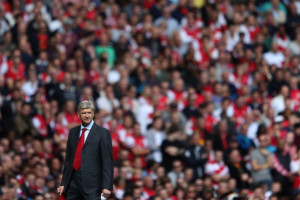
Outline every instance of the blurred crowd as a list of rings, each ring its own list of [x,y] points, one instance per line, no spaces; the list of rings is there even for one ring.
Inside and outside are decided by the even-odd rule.
[[[112,138],[114,165],[114,196],[110,199],[125,200],[236,200],[240,199],[263,200],[300,199],[300,87],[300,0],[58,0],[0,0],[0,200],[55,200],[57,196],[56,189],[60,184],[69,129],[81,123],[76,112],[76,105],[83,100],[92,100],[96,106],[94,122],[110,130]]]

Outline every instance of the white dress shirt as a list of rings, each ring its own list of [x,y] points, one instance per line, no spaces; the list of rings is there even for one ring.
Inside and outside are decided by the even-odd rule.
[[[88,124],[85,128],[81,123],[81,128],[79,137],[80,137],[82,133],[82,129],[84,128],[88,129],[85,131],[85,135],[83,136],[85,136],[84,141],[85,142],[92,127],[94,123],[93,119],[90,124]]]

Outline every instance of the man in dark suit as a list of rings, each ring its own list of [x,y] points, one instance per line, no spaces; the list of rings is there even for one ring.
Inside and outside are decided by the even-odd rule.
[[[65,196],[67,200],[99,200],[101,195],[106,198],[110,197],[113,186],[113,170],[112,147],[111,136],[109,131],[99,126],[93,121],[94,113],[94,106],[92,102],[88,101],[83,101],[78,106],[78,115],[82,122],[81,125],[71,129],[69,135],[67,144],[66,155],[61,186],[57,188],[58,194]]]

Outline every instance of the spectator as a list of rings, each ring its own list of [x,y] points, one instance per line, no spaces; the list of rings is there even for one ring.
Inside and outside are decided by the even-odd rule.
[[[131,155],[131,160],[137,157],[142,159],[142,166],[145,167],[146,165],[146,161],[145,163],[146,156],[150,153],[150,149],[148,147],[148,143],[146,139],[141,133],[141,128],[139,124],[137,123],[136,122],[133,126],[133,133],[132,135],[127,137],[126,140],[126,144],[130,151]]]
[[[64,104],[65,104],[67,100],[71,100],[77,103],[79,99],[79,95],[78,90],[72,83],[72,74],[69,72],[65,72],[63,76],[63,82],[59,84],[56,84],[53,89],[54,89],[51,95],[50,99],[54,99],[58,100],[59,104],[59,107],[62,108]]]
[[[191,167],[193,169],[194,177],[197,178],[203,178],[204,176],[204,165],[207,159],[207,153],[203,147],[204,146],[199,145],[200,135],[196,133],[195,133],[191,136],[190,141],[190,143],[186,148],[185,154],[184,152],[187,167]]]
[[[161,16],[162,15],[162,11],[165,6],[167,5],[167,1],[165,0],[159,0],[156,2],[157,3],[153,5],[150,10],[150,14],[153,16],[154,20],[155,20]]]
[[[229,146],[229,141],[230,137],[234,134],[228,132],[228,128],[227,124],[225,120],[221,121],[220,121],[217,126],[217,130],[214,136],[214,149],[218,149],[223,151],[228,150]]]
[[[43,137],[48,137],[52,134],[47,130],[51,127],[48,127],[48,123],[49,124],[51,119],[49,113],[50,115],[50,104],[48,103],[44,103],[42,106],[42,111],[34,116],[32,120],[33,122],[34,127],[38,130],[39,135],[41,135]]]
[[[21,109],[17,114],[14,120],[14,126],[13,124],[15,135],[16,138],[33,137],[36,135],[37,135],[37,131],[33,125],[32,121],[31,120],[30,115],[31,107],[29,103],[23,102],[21,106]]]
[[[184,195],[186,199],[195,199],[197,197],[197,193],[196,189],[194,185],[189,185],[186,190],[186,191],[185,195]]]
[[[108,67],[111,69],[114,63],[116,58],[115,57],[115,51],[111,44],[110,43],[108,35],[105,33],[104,32],[101,36],[100,41],[100,45],[95,48],[96,53],[98,57],[99,57],[101,62],[103,62],[108,63]]]
[[[230,177],[234,179],[236,182],[237,187],[240,188],[242,184],[242,176],[245,172],[247,175],[248,171],[244,162],[238,150],[237,149],[233,149],[229,154],[228,158],[228,162],[227,164],[229,169],[230,175]]]
[[[272,182],[272,177],[270,172],[270,168],[273,166],[273,162],[272,158],[270,154],[266,149],[269,139],[268,141],[268,137],[266,134],[262,134],[257,136],[260,144],[259,147],[250,152],[251,162],[252,168],[251,172],[252,178],[254,183],[267,183],[270,189]]]
[[[276,152],[272,155],[273,165],[274,171],[274,180],[280,182],[282,185],[283,190],[282,193],[283,196],[289,196],[287,195],[291,192],[290,190],[291,186],[289,180],[291,177],[290,164],[291,160],[290,155],[286,152],[284,152],[285,140],[283,139],[278,141],[277,148]]]
[[[278,46],[274,41],[271,45],[271,51],[265,53],[263,56],[266,61],[268,65],[276,65],[276,67],[281,68],[282,66],[283,60],[284,62],[284,55],[279,51],[278,50]]]
[[[229,177],[229,170],[227,166],[224,162],[223,157],[223,153],[221,150],[217,150],[215,151],[214,160],[208,161],[205,167],[205,173],[212,178],[213,182],[213,186],[216,188],[218,187],[218,183],[221,181],[226,181]]]
[[[148,143],[149,147],[151,150],[151,154],[149,154],[148,159],[152,159],[157,162],[160,163],[162,162],[162,154],[160,150],[160,146],[161,146],[163,141],[165,140],[166,136],[162,129],[163,127],[163,122],[161,118],[159,117],[153,119],[152,127],[147,131],[146,136]]]
[[[287,49],[289,42],[290,44],[290,39],[286,32],[285,27],[284,25],[279,25],[277,33],[275,33],[274,38],[273,40],[276,41],[277,45],[278,45],[278,49],[283,52]]]
[[[37,91],[38,87],[38,85],[37,74],[35,70],[29,70],[28,73],[28,77],[27,81],[23,84],[22,88],[23,92],[29,100]]]
[[[163,142],[161,146],[161,150],[163,157],[162,166],[165,167],[166,171],[169,172],[172,168],[172,163],[176,160],[180,160],[183,158],[184,148],[183,144],[182,143],[178,138],[179,138],[180,134],[178,127],[174,126],[170,128],[167,133],[167,137]]]
[[[151,198],[155,196],[155,192],[153,188],[153,184],[154,184],[152,179],[150,179],[152,178],[148,176],[144,178],[144,182],[143,195],[144,193],[143,197],[147,198]]]
[[[174,160],[172,164],[172,171],[170,171],[167,175],[170,179],[173,186],[176,187],[177,185],[178,178],[179,179],[184,177],[182,162],[179,160]]]
[[[198,113],[196,107],[198,105],[195,105],[195,101],[197,97],[195,93],[191,93],[193,94],[189,94],[188,99],[188,104],[183,110],[183,114],[185,115],[186,119],[190,119],[191,117],[195,117],[197,114]]]
[[[217,192],[219,197],[222,198],[234,198],[238,196],[237,194],[232,191],[230,191],[229,184],[228,186],[227,182],[221,181],[219,184]]]
[[[287,11],[284,5],[278,0],[272,0],[272,1],[264,3],[262,6],[262,12],[266,12],[270,11],[274,17],[277,24],[284,23],[285,23],[286,19]]]
[[[287,19],[288,19],[287,23],[287,27],[288,33],[290,37],[296,39],[297,37],[297,33],[296,33],[293,31],[292,31],[295,27],[296,29],[297,24],[297,20],[299,20],[299,14],[298,16],[299,8],[299,2],[297,1],[298,2],[291,3],[289,6],[289,10]]]
[[[78,124],[80,123],[78,116],[77,118],[76,109],[76,105],[75,101],[71,100],[66,100],[64,107],[64,110],[62,114],[62,123],[63,125],[69,127],[67,128],[73,127]]]
[[[106,86],[105,93],[105,94],[100,97],[96,100],[97,106],[103,112],[105,116],[110,116],[114,108],[118,107],[120,104],[120,102],[115,97],[113,92],[113,88],[110,86]]]
[[[172,17],[171,12],[171,8],[169,7],[165,7],[162,12],[162,16],[155,20],[154,24],[156,25],[154,26],[161,26],[166,27],[166,31],[169,36],[172,36],[173,32],[178,28],[178,22]]]
[[[276,96],[273,99],[271,103],[271,106],[274,111],[275,116],[279,114],[280,112],[284,111],[285,107],[285,101],[289,96],[289,88],[288,86],[281,83],[280,89],[280,93]]]
[[[15,49],[12,53],[12,57],[11,59],[7,61],[8,68],[6,74],[5,72],[5,77],[7,80],[6,84],[8,84],[11,89],[12,86],[13,81],[21,80],[24,81],[25,79],[25,66],[23,62],[21,60],[21,53],[19,49]]]
[[[237,135],[237,139],[239,144],[239,148],[242,154],[242,156],[244,156],[248,155],[249,151],[253,148],[255,147],[255,142],[254,144],[253,140],[248,137],[247,136],[248,130],[248,126],[247,124],[243,124],[241,127],[240,131]],[[254,137],[256,137],[255,135]]]

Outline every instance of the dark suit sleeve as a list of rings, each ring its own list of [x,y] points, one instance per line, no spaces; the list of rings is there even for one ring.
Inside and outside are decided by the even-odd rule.
[[[67,143],[66,152],[65,163],[63,169],[63,173],[61,185],[64,186],[66,186],[66,178],[67,170],[68,170],[70,165],[72,164],[71,159],[71,130],[70,130],[68,139]]]
[[[102,189],[107,189],[111,191],[113,190],[113,166],[112,147],[111,133],[107,130],[103,136],[103,137],[101,140],[101,147],[102,173]]]

